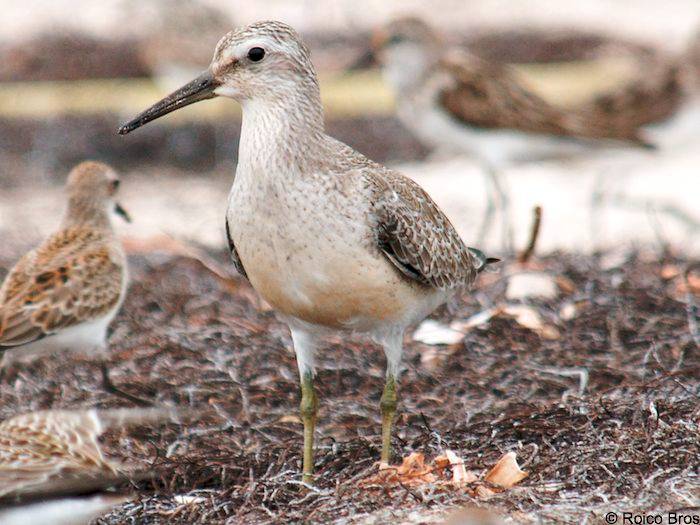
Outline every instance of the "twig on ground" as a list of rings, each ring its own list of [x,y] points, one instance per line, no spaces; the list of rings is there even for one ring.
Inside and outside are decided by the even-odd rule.
[[[539,372],[544,373],[566,377],[579,377],[579,386],[578,393],[580,396],[584,394],[587,386],[588,385],[589,375],[588,369],[581,367],[563,368],[530,366],[528,368]]]
[[[689,265],[684,272],[684,277],[686,288],[686,312],[689,332],[697,348],[700,349],[700,329],[698,321],[698,318],[700,314],[695,298],[691,290],[690,275],[694,270],[700,270],[700,261]],[[675,368],[679,368],[682,363],[683,353],[682,352],[678,363]]]
[[[530,235],[528,243],[525,249],[518,255],[518,262],[523,264],[529,261],[534,252],[539,235],[542,215],[542,207],[538,205],[533,208],[533,220],[530,232]]]

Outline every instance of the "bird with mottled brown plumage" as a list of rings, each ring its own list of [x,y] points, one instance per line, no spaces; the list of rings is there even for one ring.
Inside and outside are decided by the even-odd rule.
[[[45,523],[86,524],[93,518],[127,499],[123,493],[104,492],[107,488],[131,479],[140,479],[148,476],[148,470],[143,466],[124,463],[106,456],[98,440],[105,431],[136,425],[152,424],[168,419],[176,413],[164,408],[147,409],[75,410],[44,410],[17,415],[0,423],[0,504],[0,524]]]
[[[630,79],[614,89],[597,95],[577,108],[582,112],[591,115],[598,120],[606,123],[612,129],[625,130],[629,133],[641,129],[661,143],[665,142],[667,136],[673,137],[679,133],[696,136],[700,126],[700,31],[691,37],[683,50],[677,54],[659,51],[644,57],[639,63],[636,74]]]
[[[237,169],[229,197],[226,230],[234,266],[289,324],[299,369],[302,389],[301,414],[304,426],[303,480],[312,480],[314,432],[318,399],[314,391],[315,355],[329,329],[366,333],[383,347],[387,360],[386,382],[381,401],[382,423],[382,463],[389,463],[391,431],[397,400],[396,391],[405,329],[475,282],[476,276],[492,259],[465,245],[446,216],[420,186],[403,175],[371,161],[358,152],[325,134],[318,80],[306,46],[294,29],[280,22],[259,22],[227,34],[217,45],[210,67],[200,76],[121,127],[122,135],[181,107],[216,96],[230,97],[242,103],[243,117]]]
[[[402,121],[429,145],[436,147],[448,145],[457,151],[468,151],[493,166],[499,167],[513,161],[545,156],[573,140],[615,141],[645,147],[650,146],[638,128],[609,127],[606,121],[578,110],[560,108],[549,103],[529,89],[518,75],[506,65],[479,58],[467,50],[448,46],[439,34],[423,20],[412,17],[395,19],[377,30],[373,36],[373,51],[381,64],[386,78],[397,94],[397,112]]]
[[[114,210],[128,219],[127,214],[115,199],[120,181],[115,171],[107,165],[96,162],[83,162],[70,172],[67,185],[68,205],[59,229],[51,235],[38,247],[23,256],[9,272],[0,290],[0,352],[6,364],[8,360],[26,360],[42,353],[67,349],[83,353],[105,350],[107,328],[122,304],[127,286],[127,262],[122,246],[113,229],[111,216]]]

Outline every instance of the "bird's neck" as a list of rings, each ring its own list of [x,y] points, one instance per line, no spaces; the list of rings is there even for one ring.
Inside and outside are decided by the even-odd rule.
[[[304,90],[290,90],[282,97],[271,99],[251,99],[242,103],[243,113],[238,163],[239,167],[245,167],[256,171],[267,170],[275,172],[277,167],[285,170],[303,172],[305,166],[319,156],[319,151],[322,147],[324,135],[323,113],[317,84],[313,83]]]
[[[405,45],[388,51],[382,70],[383,76],[394,89],[401,94],[410,94],[422,87],[428,79],[435,66],[435,55],[431,55],[431,47],[425,46]]]
[[[77,195],[70,195],[68,203],[68,207],[64,215],[62,223],[62,227],[86,226],[103,230],[111,231],[112,227],[111,218],[105,202],[96,202],[92,199]]]

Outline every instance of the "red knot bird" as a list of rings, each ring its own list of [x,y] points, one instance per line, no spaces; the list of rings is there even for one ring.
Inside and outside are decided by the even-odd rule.
[[[390,458],[391,430],[397,403],[397,385],[405,330],[462,290],[469,288],[488,263],[494,262],[479,251],[466,246],[447,217],[420,186],[407,177],[370,160],[348,146],[325,134],[319,84],[308,50],[296,31],[282,22],[261,22],[230,32],[219,41],[209,68],[195,79],[119,128],[122,135],[166,114],[193,103],[220,95],[240,101],[243,111],[239,156],[225,223],[233,265],[289,324],[301,380],[301,417],[304,425],[303,480],[312,480],[314,432],[318,402],[313,385],[315,355],[329,329],[365,333],[383,347],[387,360],[386,383],[381,397],[382,429],[381,462],[387,464]]]

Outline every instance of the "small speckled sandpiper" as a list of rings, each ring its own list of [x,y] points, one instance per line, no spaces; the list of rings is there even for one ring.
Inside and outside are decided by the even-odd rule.
[[[119,178],[113,169],[102,163],[88,161],[80,164],[71,171],[68,180],[68,206],[59,229],[45,240],[41,245],[21,258],[9,272],[0,290],[0,353],[4,358],[4,362],[32,358],[41,353],[66,349],[84,353],[105,350],[107,328],[122,304],[127,284],[126,258],[121,245],[112,228],[111,214],[114,210],[128,220],[128,215],[115,199],[119,184]]]
[[[143,468],[106,458],[97,439],[107,430],[129,425],[155,423],[175,415],[166,409],[117,409],[101,411],[92,409],[74,411],[55,410],[41,411],[18,415],[0,423],[0,500],[4,506],[13,503],[18,506],[0,510],[0,523],[77,523],[86,524],[93,518],[105,512],[125,499],[123,495],[111,493],[83,499],[82,494],[94,494],[116,483],[135,478],[142,478],[147,474]]]
[[[304,425],[303,475],[310,482],[313,468],[313,439],[317,407],[313,384],[315,353],[328,329],[347,330],[366,333],[383,346],[387,359],[386,383],[381,400],[382,424],[382,464],[390,460],[391,427],[397,403],[396,387],[402,351],[403,332],[409,325],[421,319],[460,290],[469,287],[486,264],[493,261],[478,251],[466,247],[445,215],[415,182],[370,160],[324,133],[323,115],[317,78],[307,48],[292,28],[280,22],[260,22],[227,34],[217,45],[211,65],[205,73],[150,108],[119,129],[122,135],[183,106],[219,95],[232,98],[242,103],[243,115],[238,164],[229,199],[226,228],[234,266],[286,320],[290,327],[301,379],[301,415]]]
[[[15,416],[0,423],[0,498],[31,498],[33,494],[78,493],[86,488],[108,485],[124,478],[124,474],[132,468],[105,457],[97,439],[108,429],[138,424],[157,422],[171,416],[167,409],[153,408],[149,409],[118,409],[99,411],[95,409],[71,411],[65,410],[51,410],[32,412]]]
[[[509,163],[557,154],[562,148],[577,144],[571,139],[605,141],[617,141],[650,147],[640,134],[639,128],[609,126],[609,122],[600,115],[555,107],[529,90],[509,67],[478,58],[465,50],[447,47],[440,36],[424,21],[411,17],[397,19],[377,30],[373,36],[372,47],[381,64],[385,77],[396,93],[398,117],[422,140],[433,147],[449,147],[456,151],[467,151],[493,169],[499,169]]]

